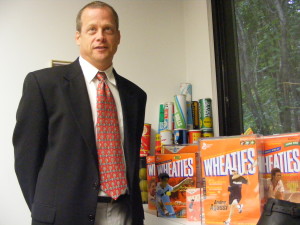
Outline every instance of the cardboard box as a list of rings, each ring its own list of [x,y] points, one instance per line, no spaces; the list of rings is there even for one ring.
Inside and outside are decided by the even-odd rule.
[[[256,225],[261,213],[261,193],[259,187],[259,179],[258,160],[262,157],[258,155],[261,151],[261,144],[256,135],[250,135],[248,136],[236,136],[216,138],[206,138],[200,140],[200,152],[202,165],[203,187],[204,198],[203,203],[206,224],[213,224]]]
[[[264,145],[264,159],[262,169],[264,185],[265,195],[265,202],[268,197],[278,198],[282,197],[284,201],[285,200],[292,201],[290,202],[300,203],[300,137],[300,133],[286,133],[288,134],[283,134],[267,136],[262,137]],[[282,191],[276,188],[277,191],[272,191],[271,184],[271,178],[272,180],[271,172],[273,168],[278,168],[281,174],[281,180],[279,177],[281,183],[277,187],[284,185]]]
[[[157,180],[156,171],[155,160],[155,156],[147,156],[146,160],[147,170],[147,174],[148,192],[148,208],[152,210],[155,210],[156,208],[156,203],[155,199],[156,193],[155,194]]]
[[[199,162],[200,162],[198,153],[184,153],[180,154],[163,154],[155,156],[157,177],[159,177],[156,188],[156,199],[157,215],[161,217],[180,218],[186,217],[186,189],[199,186],[200,180],[200,167]]]
[[[199,188],[188,188],[186,191],[186,201],[187,219],[189,221],[201,221],[202,208],[201,199],[201,189]],[[203,193],[202,194],[203,196]]]
[[[181,145],[163,145],[161,150],[161,154],[171,154],[188,153],[199,153],[199,145],[197,144],[183,144]]]

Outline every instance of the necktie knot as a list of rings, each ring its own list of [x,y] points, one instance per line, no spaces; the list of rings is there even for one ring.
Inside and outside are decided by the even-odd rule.
[[[103,72],[98,72],[97,75],[97,79],[100,81],[104,81],[106,78],[106,74]]]

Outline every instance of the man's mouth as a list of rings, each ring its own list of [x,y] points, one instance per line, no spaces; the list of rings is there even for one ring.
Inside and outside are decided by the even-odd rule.
[[[97,46],[95,47],[94,48],[94,49],[103,50],[107,49],[107,47],[105,46]]]

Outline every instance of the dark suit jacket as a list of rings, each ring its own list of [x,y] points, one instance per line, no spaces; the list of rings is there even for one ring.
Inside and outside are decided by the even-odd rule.
[[[99,181],[98,164],[96,147],[91,108],[82,70],[77,60],[69,65],[45,69],[34,72],[28,74],[24,82],[23,93],[17,112],[17,121],[13,137],[13,141],[15,152],[15,169],[24,196],[32,214],[33,224],[80,225],[94,224],[99,188]],[[114,72],[120,96],[124,120],[124,146],[130,202],[130,208],[133,215],[133,224],[142,225],[144,216],[139,186],[139,178],[138,173],[140,144],[144,121],[146,98],[145,92],[133,83]]]

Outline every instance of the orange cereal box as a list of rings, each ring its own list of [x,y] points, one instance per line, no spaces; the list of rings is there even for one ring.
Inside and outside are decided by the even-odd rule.
[[[186,188],[196,187],[200,181],[199,176],[200,178],[199,153],[183,153],[181,154],[163,154],[155,156],[156,166],[156,170],[158,178],[156,189],[156,199],[157,215],[161,217],[179,218],[186,217]]]
[[[264,146],[264,158],[263,165],[262,169],[265,194],[265,200],[269,197],[281,199],[297,203],[300,203],[300,137],[300,133],[288,133],[284,134],[266,136],[262,137]]]
[[[188,188],[186,191],[186,201],[187,219],[189,221],[201,221],[201,197],[200,188]]]
[[[161,154],[171,154],[188,153],[199,153],[199,145],[197,144],[182,144],[180,145],[163,145],[161,150]]]
[[[148,156],[146,157],[147,173],[148,193],[148,208],[152,210],[156,210],[155,194],[157,177],[156,174],[155,160],[155,156]]]
[[[202,166],[203,192],[204,197],[203,202],[205,224],[246,225],[256,225],[259,219],[261,212],[261,192],[259,186],[259,180],[260,176],[258,168],[258,161],[261,157],[261,145],[257,135],[252,135],[244,136],[245,135],[215,138],[206,138],[200,140],[200,151]]]

